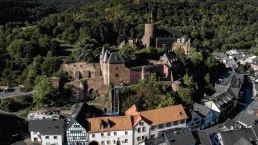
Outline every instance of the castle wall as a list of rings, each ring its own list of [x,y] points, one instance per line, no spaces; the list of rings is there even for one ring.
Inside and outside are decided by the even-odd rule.
[[[168,48],[172,48],[173,43],[176,41],[176,38],[172,37],[165,38],[157,37],[155,43],[156,41],[155,47],[157,48],[158,47],[162,47],[163,44],[166,44]]]
[[[140,67],[138,68],[130,69],[130,82],[137,82],[137,81],[141,80],[141,78],[142,68]]]
[[[101,74],[101,70],[99,69],[101,69],[99,64],[89,63],[83,62],[79,62],[77,63],[72,63],[62,64],[61,68],[62,70],[62,71],[70,73],[73,77],[74,78],[80,79],[82,78],[99,77]],[[76,76],[77,75],[79,76]]]

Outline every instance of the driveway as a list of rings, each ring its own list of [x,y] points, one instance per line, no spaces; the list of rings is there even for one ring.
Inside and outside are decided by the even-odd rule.
[[[21,86],[14,86],[16,87],[12,87],[10,92],[4,93],[6,92],[2,91],[0,93],[0,99],[9,98],[21,95],[33,95],[35,92],[35,90],[29,91],[31,92],[27,92],[25,93],[20,91]]]

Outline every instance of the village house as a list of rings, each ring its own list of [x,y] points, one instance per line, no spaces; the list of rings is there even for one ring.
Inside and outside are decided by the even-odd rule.
[[[40,143],[43,145],[62,145],[64,137],[64,120],[62,119],[44,119],[40,120],[29,120],[29,129],[31,137],[31,141],[36,143]]]
[[[197,131],[201,129],[205,129],[205,128],[213,126],[214,124],[218,122],[219,118],[219,112],[217,112],[211,109],[206,106],[196,103],[194,103],[193,106],[193,110],[191,112],[191,117],[189,122],[187,123],[189,128],[193,131]]]
[[[243,75],[235,73],[236,72],[231,72],[228,76],[223,79],[220,79],[215,85],[215,90],[216,92],[211,96],[204,96],[204,99],[202,100],[204,104],[204,105],[213,110],[220,113],[220,117],[222,117],[223,118],[228,116],[233,111],[236,106],[237,101],[239,97],[242,93],[240,90],[241,90],[243,81],[244,79]]]
[[[176,128],[185,128],[187,116],[182,105],[176,105],[152,110],[144,111],[138,111],[137,107],[134,105],[125,112],[126,116],[118,116],[98,117],[85,119],[84,121],[79,122],[75,119],[69,126],[66,131],[68,143],[69,145],[73,145],[79,143],[87,143],[90,145],[100,144],[101,145],[111,144],[122,145],[120,144],[129,145],[139,145],[137,144],[142,143],[147,139],[156,138],[160,132]]]

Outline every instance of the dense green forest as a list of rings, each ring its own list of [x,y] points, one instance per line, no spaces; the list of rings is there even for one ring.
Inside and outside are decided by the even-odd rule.
[[[254,40],[257,36],[258,28],[258,5],[256,0],[240,0],[234,1],[226,0],[224,1],[210,0],[201,1],[197,0],[183,0],[179,1],[171,0],[149,1],[143,0],[110,0],[108,1],[97,1],[93,3],[89,3],[76,8],[72,8],[64,12],[50,15],[46,17],[38,16],[28,8],[14,13],[5,5],[0,4],[0,7],[4,9],[0,14],[1,20],[9,21],[9,13],[17,15],[16,21],[29,19],[32,22],[11,22],[0,25],[0,78],[4,84],[34,84],[35,78],[39,75],[48,75],[46,76],[58,75],[59,65],[64,61],[75,61],[78,53],[72,53],[67,57],[62,57],[64,46],[79,47],[82,43],[87,42],[94,43],[94,45],[87,45],[90,51],[85,51],[85,56],[97,57],[101,46],[106,45],[117,45],[123,40],[131,38],[142,38],[143,32],[144,24],[149,22],[151,15],[151,10],[154,14],[155,22],[162,31],[169,33],[173,29],[177,29],[188,35],[191,39],[196,50],[196,59],[191,62],[199,67],[190,69],[198,72],[189,72],[191,75],[198,74],[200,67],[204,67],[208,69],[210,67],[202,66],[207,60],[214,61],[209,57],[209,53],[215,50],[227,50],[232,48],[239,49],[249,49],[256,45]],[[27,2],[32,3],[32,8],[37,7],[37,1],[20,1],[23,5],[30,6]],[[30,17],[37,19],[34,22]],[[42,15],[49,13],[45,11]],[[96,59],[90,59],[91,62]],[[182,58],[183,63],[185,58]],[[199,80],[195,77],[194,80]]]

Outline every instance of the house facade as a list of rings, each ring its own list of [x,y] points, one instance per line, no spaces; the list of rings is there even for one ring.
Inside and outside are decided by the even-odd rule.
[[[192,131],[196,131],[204,129],[209,127],[217,123],[219,119],[219,112],[217,112],[211,109],[206,106],[196,103],[194,103],[193,107],[193,111],[191,113],[192,117],[190,121],[188,122],[188,126]]]
[[[58,120],[52,119],[44,119],[42,120],[29,120],[29,129],[31,137],[31,141],[36,143],[40,143],[43,145],[62,145],[64,137],[64,120],[62,119],[56,119]]]
[[[139,112],[135,106],[135,105],[126,111],[125,116],[115,116],[101,117],[91,118],[87,119],[81,123],[78,123],[76,120],[71,123],[70,127],[67,128],[66,133],[67,137],[68,145],[74,145],[78,143],[83,144],[87,144],[91,145],[95,144],[104,145],[114,144],[119,145],[137,145],[144,142],[147,139],[158,137],[159,132],[165,131],[170,129],[186,127],[186,122],[187,116],[184,110],[182,105],[178,105],[157,109]]]

